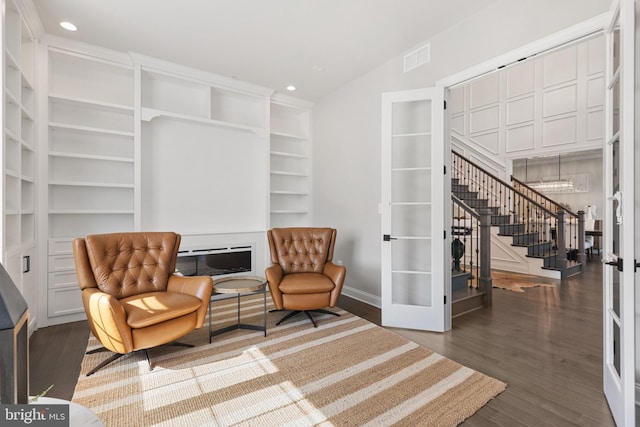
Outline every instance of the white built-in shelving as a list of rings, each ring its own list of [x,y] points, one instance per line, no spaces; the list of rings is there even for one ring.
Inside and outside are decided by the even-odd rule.
[[[280,95],[274,95],[271,100],[270,111],[270,223],[272,227],[285,227],[310,225],[310,187],[311,113],[312,104]]]
[[[150,121],[158,117],[187,121],[205,125],[226,128],[241,131],[252,132],[258,135],[264,135],[266,116],[265,98],[263,94],[248,93],[244,91],[217,86],[202,80],[187,77],[153,69],[143,68],[141,72],[142,98],[141,120]]]
[[[195,233],[201,230],[216,230],[222,233],[266,229],[267,185],[264,178],[267,174],[268,128],[269,89],[147,58],[142,58],[140,69],[140,116],[141,122],[142,174],[141,226],[145,228],[170,229],[183,233]],[[181,172],[168,174],[168,170]]]
[[[55,42],[47,45],[48,80],[47,95],[47,145],[48,189],[46,196],[48,223],[48,276],[46,313],[49,319],[61,318],[73,320],[84,313],[72,258],[71,242],[74,238],[96,233],[134,231],[135,209],[134,78],[133,64],[124,59],[114,60],[66,47],[63,42],[59,47]]]
[[[36,120],[35,95],[35,41],[20,10],[12,0],[6,0],[4,17],[3,72],[3,162],[4,184],[2,195],[3,210],[2,245],[2,263],[24,296],[30,308],[35,308],[37,299],[34,275],[35,266],[36,228],[36,148],[35,138]],[[36,310],[32,310],[30,325],[34,326],[36,315]]]

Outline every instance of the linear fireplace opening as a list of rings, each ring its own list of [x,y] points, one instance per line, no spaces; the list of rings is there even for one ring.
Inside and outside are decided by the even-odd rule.
[[[253,272],[254,249],[253,245],[242,245],[238,246],[228,246],[212,248],[201,248],[179,251],[176,268],[178,272],[185,276],[214,276],[240,274],[249,273]]]

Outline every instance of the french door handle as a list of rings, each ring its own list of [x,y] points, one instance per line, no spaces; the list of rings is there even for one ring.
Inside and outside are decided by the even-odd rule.
[[[397,240],[397,238],[390,236],[392,235],[386,234],[384,235],[383,236],[383,241],[386,241]]]
[[[609,197],[608,196],[608,200],[611,200],[616,202],[616,217],[617,223],[618,225],[622,224],[623,219],[622,218],[622,194],[620,191],[616,191],[616,192],[613,196]]]
[[[614,261],[606,261],[605,264],[607,265],[616,266],[618,271],[622,272],[623,270],[623,260],[622,258],[618,258]]]

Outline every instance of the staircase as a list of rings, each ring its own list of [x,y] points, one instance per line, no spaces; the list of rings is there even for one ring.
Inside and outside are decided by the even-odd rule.
[[[492,258],[491,268],[554,278],[565,278],[581,272],[586,258],[584,251],[584,212],[576,214],[568,211],[549,198],[512,178],[513,185],[508,184],[456,153],[452,152],[453,168],[451,184],[452,197],[461,200],[466,205],[476,210],[481,208],[488,209],[490,213]]]

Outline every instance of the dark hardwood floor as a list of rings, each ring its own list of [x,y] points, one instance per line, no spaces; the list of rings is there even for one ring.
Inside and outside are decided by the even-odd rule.
[[[464,365],[499,379],[508,384],[507,389],[465,422],[464,426],[614,426],[602,389],[602,308],[601,263],[595,261],[587,264],[586,272],[563,281],[544,279],[558,284],[556,288],[541,287],[527,289],[523,294],[494,288],[493,309],[482,309],[455,319],[451,332],[435,333],[398,329],[394,331]],[[54,384],[48,396],[68,399],[72,397],[88,335],[88,330],[85,321],[63,325],[43,328],[32,334],[30,345],[30,362],[31,394],[36,394]],[[380,325],[380,309],[343,296],[338,303],[341,307]]]

